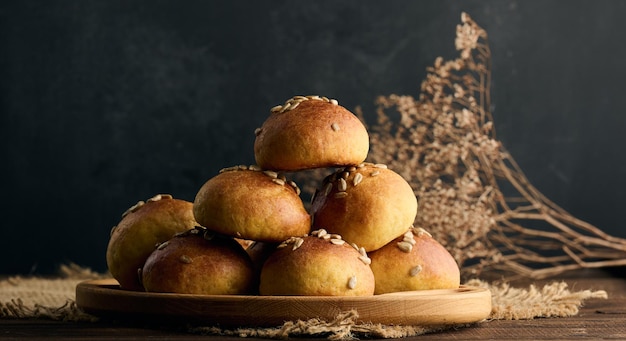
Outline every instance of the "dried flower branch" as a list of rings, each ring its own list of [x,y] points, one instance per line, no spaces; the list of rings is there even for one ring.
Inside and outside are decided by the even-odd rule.
[[[428,230],[447,247],[462,267],[465,275],[477,275],[486,270],[499,270],[514,276],[543,278],[573,269],[626,265],[626,240],[608,235],[590,224],[576,218],[553,203],[532,186],[512,157],[496,138],[490,107],[491,56],[486,32],[464,12],[456,32],[455,45],[461,56],[451,61],[445,61],[440,56],[428,70],[419,97],[391,95],[378,98],[378,123],[370,127],[371,147],[369,161],[387,164],[410,182],[421,205],[415,224]]]

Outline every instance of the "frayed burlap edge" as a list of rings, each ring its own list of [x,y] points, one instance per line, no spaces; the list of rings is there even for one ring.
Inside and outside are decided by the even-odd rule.
[[[86,321],[91,322],[97,321],[97,318],[82,311],[75,303],[75,286],[82,281],[109,277],[109,274],[100,274],[70,262],[59,267],[59,275],[52,278],[12,276],[0,282],[0,318],[29,319],[48,319],[52,320],[80,322]]]
[[[489,319],[496,320],[512,320],[531,319],[541,317],[562,317],[573,316],[577,314],[584,301],[590,299],[607,299],[608,295],[606,291],[602,290],[595,291],[587,290],[572,292],[568,289],[567,283],[561,281],[549,283],[540,288],[532,283],[527,289],[511,287],[510,283],[492,284],[481,280],[475,279],[467,282],[466,285],[470,286],[486,288],[490,290],[492,295],[492,310]]]
[[[516,288],[507,283],[497,284],[491,284],[485,281],[475,279],[467,282],[467,286],[486,288],[490,290],[492,295],[492,311],[486,320],[515,320],[530,319],[542,317],[566,317],[576,315],[585,300],[592,299],[608,299],[607,293],[603,290],[595,291],[587,290],[571,292],[566,282],[555,282],[547,284],[540,288],[532,284],[527,288]],[[358,312],[350,311],[339,314],[333,321],[325,321],[315,318],[304,321],[290,321],[277,328],[242,328],[230,330],[216,327],[192,327],[189,331],[193,333],[217,335],[279,339],[283,339],[295,336],[310,336],[325,337],[332,340],[345,340],[363,337],[384,338],[398,338],[415,336],[442,331],[448,329],[456,329],[468,327],[475,324],[464,324],[440,326],[405,326],[401,325],[361,324],[357,322]]]
[[[0,318],[12,318],[47,319],[60,321],[83,322],[95,322],[99,319],[94,316],[87,314],[77,307],[74,300],[69,299],[61,305],[56,307],[45,306],[40,304],[36,304],[32,306],[25,305],[23,300],[19,299],[13,299],[7,302],[0,302]]]
[[[194,334],[251,337],[274,339],[284,339],[296,336],[324,337],[330,340],[350,340],[364,337],[379,338],[399,338],[426,334],[448,329],[465,327],[470,324],[442,326],[416,326],[388,325],[368,323],[358,323],[358,311],[353,310],[341,313],[332,321],[326,321],[316,318],[309,319],[305,321],[300,320],[285,322],[282,326],[273,328],[251,328],[223,329],[211,326],[207,327],[190,327],[189,331]]]
[[[99,319],[82,311],[75,303],[75,286],[83,280],[106,278],[111,275],[97,273],[73,264],[60,267],[60,277],[50,278],[33,278],[13,277],[0,281],[0,318],[43,319],[77,322],[95,322]],[[245,328],[227,329],[214,326],[193,326],[188,329],[189,333],[199,334],[280,339],[297,336],[306,336],[324,338],[335,340],[344,340],[364,337],[383,338],[400,338],[438,332],[443,330],[470,327],[475,324],[466,324],[439,326],[415,326],[387,325],[358,322],[358,311],[341,312],[333,321],[325,321],[317,318],[286,322],[281,326],[270,328]],[[609,296],[602,290],[595,291],[587,290],[571,292],[566,282],[553,282],[540,287],[531,284],[528,288],[516,288],[507,283],[494,284],[476,278],[465,283],[465,285],[490,289],[492,296],[492,310],[487,320],[510,320],[531,319],[541,317],[564,317],[576,315],[586,299],[605,299]]]

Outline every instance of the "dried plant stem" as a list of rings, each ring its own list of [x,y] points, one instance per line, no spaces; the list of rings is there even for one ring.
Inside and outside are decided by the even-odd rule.
[[[465,274],[477,275],[488,269],[506,273],[513,277],[544,278],[575,269],[626,265],[626,239],[615,237],[590,224],[575,217],[551,201],[530,183],[515,160],[495,138],[490,96],[491,78],[491,55],[486,33],[467,14],[463,13],[455,42],[461,56],[449,62],[440,58],[429,68],[418,99],[408,96],[393,95],[379,97],[378,123],[370,128],[371,144],[370,161],[385,163],[409,180],[419,200],[421,208],[415,223],[427,229],[447,247],[461,265]]]

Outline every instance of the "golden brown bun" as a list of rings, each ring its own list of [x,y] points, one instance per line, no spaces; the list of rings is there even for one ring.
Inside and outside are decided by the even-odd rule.
[[[366,296],[373,295],[375,282],[373,273],[368,265],[370,261],[363,249],[359,250],[345,242],[336,235],[328,235],[325,230],[313,231],[310,236],[302,237],[293,237],[281,244],[265,263],[261,271],[259,291],[261,295],[295,295],[318,296]]]
[[[376,250],[402,234],[413,224],[417,211],[417,199],[410,185],[400,175],[380,164],[363,163],[357,166],[346,167],[328,176],[324,181],[321,188],[315,194],[311,207],[313,218],[313,229],[325,228],[329,233],[340,234],[348,241],[363,247],[369,252]]]
[[[147,292],[163,292],[187,294],[217,295],[252,294],[256,288],[257,283],[252,263],[242,246],[231,237],[217,236],[212,232],[199,227],[174,237],[159,245],[147,259],[141,272],[143,284]]]
[[[137,272],[154,249],[155,245],[169,239],[177,233],[191,229],[197,225],[193,216],[192,203],[184,200],[174,199],[169,195],[157,195],[146,202],[141,201],[124,213],[120,222],[111,232],[106,254],[107,265],[112,276],[119,282],[121,287],[127,290],[143,290]]]
[[[366,128],[356,116],[333,100],[329,100],[324,97],[314,96],[297,96],[286,101],[284,105],[273,108],[270,115],[260,128],[256,130],[256,138],[254,146],[254,151],[257,164],[264,169],[294,171],[307,169],[359,164],[366,159],[369,149],[369,138]]]
[[[299,195],[299,188],[292,182],[272,171],[261,171],[253,166],[248,167],[243,166],[225,169],[205,183],[197,193],[193,206],[194,215],[199,224],[213,231],[238,238],[257,241],[274,242],[281,242],[291,236],[307,234],[310,230],[310,218]]]
[[[376,251],[369,253],[372,262],[371,267],[376,277],[376,294],[403,291],[441,289],[454,289],[460,286],[460,270],[454,259],[448,251],[427,232],[420,228],[412,228],[407,233]]]

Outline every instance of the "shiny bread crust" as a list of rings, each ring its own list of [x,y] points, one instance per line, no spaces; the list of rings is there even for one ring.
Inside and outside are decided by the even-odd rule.
[[[369,254],[372,261],[371,267],[375,275],[376,281],[376,294],[380,294],[403,291],[445,289],[457,289],[460,285],[460,270],[452,255],[436,240],[426,231],[421,228],[411,228],[405,234],[379,249]]]
[[[256,293],[257,287],[257,281],[251,259],[240,244],[231,237],[219,236],[205,229],[199,227],[178,235],[167,241],[158,245],[148,258],[140,272],[143,286],[147,292],[154,292],[209,295],[240,295]]]
[[[359,164],[366,159],[369,149],[369,136],[366,128],[357,116],[333,100],[317,96],[297,96],[287,101],[284,105],[275,107],[260,128],[256,129],[256,137],[254,145],[255,162],[262,168],[285,171],[295,171],[309,169]]]
[[[255,241],[272,242],[281,242],[292,236],[307,234],[310,230],[310,217],[299,195],[300,191],[296,184],[278,173],[271,171],[264,171],[255,166],[241,166],[224,169],[217,175],[205,182],[196,195],[193,205],[193,211],[195,218],[201,226],[213,231],[238,238]]]
[[[173,198],[170,194],[159,194],[145,201],[140,201],[125,212],[120,222],[112,229],[106,252],[106,259],[109,271],[113,277],[117,280],[122,288],[128,290],[144,290],[136,273],[153,250],[155,245],[171,238],[176,234],[193,228],[198,224],[193,215],[193,204],[188,201]]]
[[[417,214],[418,204],[413,190],[406,180],[383,164],[362,163],[356,166],[345,167],[326,177],[314,196],[311,208],[313,218],[312,229],[324,228],[330,233],[336,233],[341,235],[348,241],[364,247],[368,252],[378,249],[404,233],[413,223]]]
[[[310,236],[293,237],[278,246],[276,250],[265,262],[261,270],[259,290],[260,295],[293,295],[316,296],[368,296],[373,295],[375,282],[374,276],[369,265],[370,261],[364,250],[345,242],[338,236],[325,233],[320,236],[319,232],[324,230],[315,230]]]

